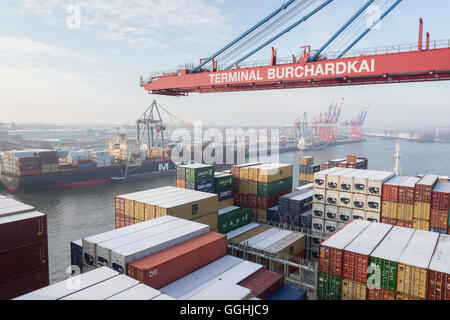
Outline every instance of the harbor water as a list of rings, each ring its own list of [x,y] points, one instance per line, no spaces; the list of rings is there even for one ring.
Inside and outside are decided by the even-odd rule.
[[[97,185],[79,188],[63,189],[38,190],[31,192],[10,194],[9,196],[35,207],[40,211],[48,215],[49,258],[50,266],[50,283],[61,281],[69,276],[66,270],[70,264],[70,241],[113,229],[114,225],[114,196],[168,185],[175,186],[176,182],[175,175],[171,175],[144,180],[113,184]],[[331,159],[344,158],[348,153],[369,158],[369,169],[392,171],[395,163],[394,155],[395,147],[395,140],[382,140],[368,137],[366,142],[331,147],[321,150],[306,152],[295,151],[280,154],[280,162],[294,164],[294,176],[298,176],[298,165],[299,157],[307,155],[313,156],[316,163],[326,162]],[[444,175],[450,175],[449,163],[450,159],[450,143],[421,143],[405,141],[401,143],[401,167],[403,175],[416,175],[426,173]],[[5,191],[1,191],[0,194],[9,194]],[[294,178],[294,187],[298,182]]]

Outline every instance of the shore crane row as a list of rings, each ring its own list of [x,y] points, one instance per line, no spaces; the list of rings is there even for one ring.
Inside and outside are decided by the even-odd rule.
[[[400,4],[401,0],[388,0],[381,6],[381,15],[367,27],[364,18],[371,5],[380,4],[382,0],[365,0],[361,8],[318,50],[313,51],[310,46],[303,46],[302,56],[282,59],[277,59],[277,50],[272,47],[272,56],[268,62],[248,63],[244,61],[296,27],[302,24],[331,4],[334,0],[289,0],[272,13],[208,58],[201,59],[197,67],[193,64],[183,66],[174,71],[154,73],[147,78],[140,77],[140,85],[151,94],[175,96],[184,96],[194,92],[201,93],[227,92],[261,90],[320,87],[399,83],[450,80],[450,40],[430,41],[430,33],[426,33],[425,48],[423,44],[423,22],[420,18],[418,43],[414,44],[362,50],[351,52],[352,48],[395,8]],[[339,51],[331,52],[332,48]]]

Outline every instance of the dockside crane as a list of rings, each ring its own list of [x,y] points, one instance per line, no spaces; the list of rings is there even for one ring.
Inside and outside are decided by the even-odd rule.
[[[312,51],[310,46],[303,46],[303,56],[281,59],[277,58],[277,50],[273,47],[269,62],[246,63],[246,60],[279,38],[316,16],[333,2],[342,6],[342,2],[330,0],[289,0],[255,25],[212,55],[205,59],[201,59],[198,65],[187,65],[176,71],[152,73],[146,80],[141,76],[140,85],[150,93],[175,96],[186,95],[193,92],[206,93],[298,88],[401,83],[450,80],[450,40],[431,41],[427,32],[425,48],[423,46],[423,23],[420,19],[418,43],[363,50],[349,51],[382,20],[400,4],[402,0],[364,0],[362,5],[343,25],[335,34],[317,50]],[[380,16],[367,26],[367,15],[371,5],[378,5],[381,10]]]

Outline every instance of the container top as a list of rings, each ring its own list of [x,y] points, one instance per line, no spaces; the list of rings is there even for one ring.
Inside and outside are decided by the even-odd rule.
[[[278,211],[278,205],[273,207],[272,207],[267,210],[269,211]]]
[[[80,240],[75,240],[70,243],[72,243],[78,246],[82,247],[82,239],[78,239]]]
[[[25,212],[29,211],[33,211],[36,209],[35,208],[29,205],[22,204],[18,204],[18,205],[10,207],[4,208],[0,208],[0,217],[8,216]]]
[[[241,242],[241,244],[246,245],[252,247],[263,240],[283,230],[280,230],[282,229],[272,227],[267,230],[263,231],[263,232],[250,238],[246,240]]]
[[[0,200],[0,208],[6,208],[21,205],[25,205],[21,202],[17,201],[13,199],[7,198]]]
[[[385,182],[384,185],[395,185],[395,186],[399,185],[404,182],[410,178],[409,176],[395,176]]]
[[[343,249],[350,243],[365,229],[372,223],[366,220],[353,220],[352,222],[346,225],[341,229],[326,240],[320,244],[321,245],[338,249]]]
[[[252,246],[255,248],[258,249],[263,250],[269,247],[293,233],[293,231],[286,230],[282,230],[277,233],[273,235],[268,237]]]
[[[154,237],[180,227],[190,224],[190,220],[178,219],[168,221],[163,221],[159,220],[159,222],[152,225],[148,224],[148,228],[134,232],[106,241],[98,243],[98,246],[104,248],[112,250],[116,248],[152,237]],[[157,219],[149,220],[147,221],[152,221]]]
[[[10,216],[2,217],[0,217],[0,224],[4,224],[18,221],[30,219],[34,218],[39,217],[45,216],[45,214],[35,211],[33,212],[23,213]]]
[[[145,221],[140,223],[109,231],[99,234],[88,237],[83,239],[83,242],[98,243],[114,239],[131,233],[146,229],[149,227],[153,226],[170,221],[179,220],[181,219],[175,217],[169,216],[164,216],[154,219]]]
[[[333,174],[338,172],[339,171],[345,170],[347,168],[334,167],[332,168],[331,168],[314,173],[314,175],[318,174],[323,175]]]
[[[151,195],[153,192],[162,191],[166,191],[174,189],[178,189],[176,187],[168,186],[165,187],[157,188],[131,193],[119,195],[117,195],[117,197],[131,199],[136,198],[137,200],[140,196],[144,195],[143,196]]]
[[[447,182],[439,181],[433,189],[432,191],[434,192],[449,193],[450,193],[450,182]]]
[[[241,208],[237,206],[230,206],[222,209],[219,209],[218,214],[219,215],[225,214],[239,209]]]
[[[297,241],[303,238],[305,238],[305,235],[301,233],[297,232],[292,232],[292,233],[285,237],[279,241],[266,248],[265,247],[265,251],[272,253],[277,253],[296,242]]]
[[[232,283],[229,283],[223,280],[218,280],[211,284],[207,287],[196,293],[186,300],[246,300],[251,294],[251,290]]]
[[[253,166],[258,165],[263,163],[261,162],[253,162],[251,163],[246,163],[242,164],[234,165],[231,167],[235,167],[239,168]]]
[[[15,300],[57,300],[81,290],[87,288],[105,280],[115,277],[119,275],[119,273],[107,267],[103,267],[72,277],[71,279],[73,284],[79,284],[80,286],[67,286],[67,280],[62,281],[16,298]]]
[[[376,170],[360,170],[360,173],[353,178],[358,179],[366,179],[376,175],[380,172]]]
[[[311,190],[312,191],[308,191],[296,196],[292,198],[289,199],[292,201],[300,201],[304,200],[308,198],[312,198],[313,196],[313,191]]]
[[[195,164],[190,164],[186,165],[186,168],[192,169],[203,168],[209,168],[214,166],[212,165],[203,164],[197,163],[193,163]]]
[[[288,194],[282,196],[279,198],[285,199],[289,199],[304,193],[310,191],[307,189],[303,189],[301,190],[297,190]]]
[[[79,291],[72,294],[61,299],[62,300],[104,300],[123,291],[135,286],[139,284],[139,282],[132,278],[122,274],[115,277],[111,278]]]
[[[174,240],[181,239],[182,237],[195,234],[199,232],[205,233],[209,232],[209,226],[204,224],[193,222],[192,221],[188,224],[174,229],[169,230],[165,233],[156,235],[142,240],[138,242],[132,243],[117,248],[113,251],[120,255],[126,256],[135,254],[144,250],[152,249],[155,252],[165,249],[160,249],[161,245],[173,243]]]
[[[337,176],[341,177],[342,175],[350,173],[359,169],[347,168],[340,168],[341,170],[333,172],[328,174],[330,176]]]
[[[373,257],[391,261],[398,262],[401,255],[404,250],[405,249],[414,233],[414,229],[396,226],[394,226],[391,230],[386,236],[372,253],[371,256]]]
[[[185,198],[181,198],[169,200],[167,202],[159,204],[157,205],[162,208],[167,208],[167,209],[191,203],[213,198],[218,198],[217,194],[202,192],[198,192],[199,194],[192,195]]]
[[[169,296],[165,294],[160,294],[162,295],[159,295],[152,299],[153,300],[176,300],[176,299]]]
[[[416,183],[420,180],[420,178],[414,177],[410,177],[404,181],[403,182],[399,184],[399,186],[404,187],[409,187],[414,188]]]
[[[227,239],[231,239],[237,236],[255,228],[260,226],[260,224],[253,222],[251,223],[246,225],[229,232],[225,235],[227,235]]]
[[[429,267],[430,270],[445,273],[450,275],[450,235],[441,234],[439,237],[435,252],[432,257]]]
[[[218,280],[222,280],[226,281],[230,283],[236,284],[252,275],[253,274],[263,268],[263,266],[249,261],[242,261],[242,262],[222,273],[216,277],[193,290],[182,296],[180,299],[184,300],[188,298],[194,294],[200,291],[204,288],[210,285],[214,282]]]
[[[379,171],[379,173],[370,177],[369,180],[374,181],[379,181],[384,182],[388,180],[389,179],[394,176],[394,172],[383,171]]]
[[[438,233],[420,230],[415,230],[415,231],[408,245],[402,254],[399,260],[399,264],[400,263],[425,269],[427,269],[434,251],[439,235]]]
[[[168,295],[177,299],[181,297],[223,273],[240,264],[243,260],[233,256],[227,255],[179,279],[160,289],[164,293]]]
[[[311,189],[312,191],[313,187],[313,183],[311,183],[295,188],[296,191],[299,190]]]
[[[356,177],[362,174],[363,172],[364,174],[366,170],[358,169],[354,169],[350,171],[348,171],[340,175],[342,177],[340,178],[349,177]]]
[[[369,255],[378,245],[383,239],[392,227],[392,225],[379,223],[372,223],[353,240],[345,249],[345,251],[353,252],[359,254],[365,255]]]
[[[107,300],[151,300],[161,294],[161,292],[144,284],[138,284],[138,285],[121,292],[106,299]]]
[[[418,181],[416,185],[426,185],[430,186],[434,185],[437,181],[439,177],[438,175],[426,175]]]

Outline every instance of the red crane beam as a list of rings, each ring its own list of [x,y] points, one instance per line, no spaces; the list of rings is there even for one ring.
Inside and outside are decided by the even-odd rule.
[[[180,70],[176,73],[151,78],[149,82],[141,84],[149,93],[167,95],[184,95],[195,92],[202,93],[225,92],[279,89],[359,85],[399,83],[410,82],[450,80],[450,47],[425,50],[362,56],[307,62],[308,54],[301,58],[298,63],[235,69],[212,72],[203,72],[191,74],[185,69]]]

